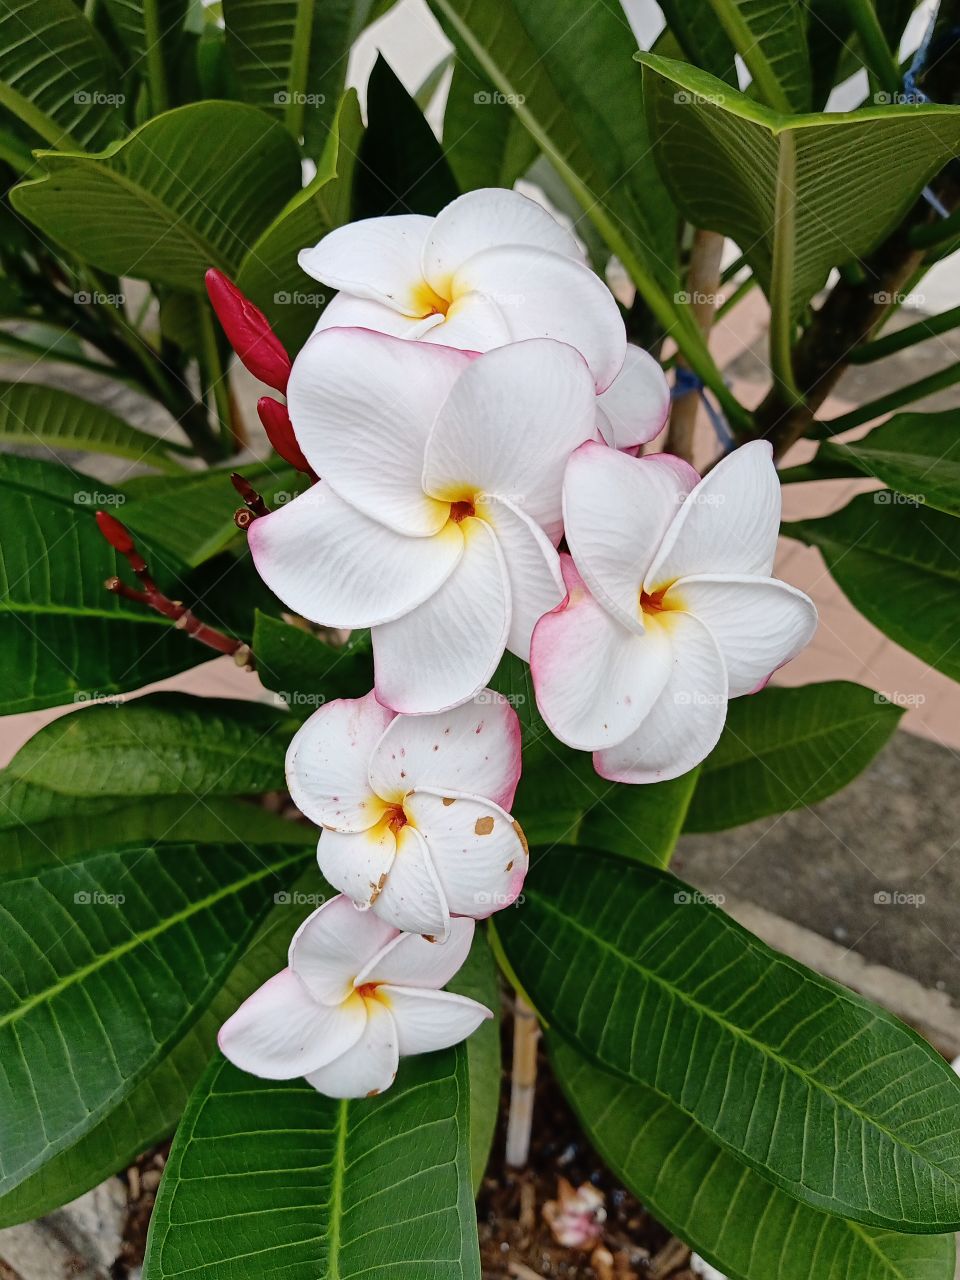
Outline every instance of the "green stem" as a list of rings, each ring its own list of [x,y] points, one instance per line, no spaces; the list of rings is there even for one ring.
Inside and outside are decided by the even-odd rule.
[[[853,364],[864,364],[873,362],[960,326],[960,305],[938,315],[921,320],[896,332],[885,335],[854,350],[849,358]]]
[[[719,320],[729,313],[746,295],[752,291],[757,284],[756,278],[752,275],[744,279],[730,296],[726,298],[717,311],[715,319]]]
[[[909,242],[913,247],[924,248],[933,247],[960,235],[960,209],[956,209],[950,216],[915,228],[910,233]]]
[[[158,0],[144,0],[143,9],[144,31],[146,47],[147,76],[152,114],[157,115],[168,110],[169,102],[164,62],[163,33],[160,18]]]
[[[780,234],[775,238],[771,275],[770,296],[774,303],[771,308],[770,339],[771,366],[785,402],[796,405],[803,403],[803,396],[796,383],[792,364],[793,327],[791,286],[794,274],[796,210],[796,141],[793,132],[787,131],[781,136],[777,170],[775,222]]]
[[[840,0],[845,6],[849,18],[859,38],[865,65],[884,92],[894,99],[902,92],[902,80],[899,66],[889,47],[875,9],[872,0]]]
[[[206,384],[213,397],[219,423],[221,448],[228,457],[234,450],[229,393],[224,367],[220,356],[212,310],[204,300],[198,303],[202,345],[202,373]]]
[[[901,387],[890,393],[829,421],[818,423],[811,434],[816,438],[825,438],[841,433],[910,404],[925,397],[950,387],[960,382],[960,362],[946,369]]]

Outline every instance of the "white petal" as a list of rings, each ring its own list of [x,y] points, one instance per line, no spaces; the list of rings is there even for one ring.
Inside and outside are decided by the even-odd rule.
[[[676,517],[684,499],[699,481],[693,468],[673,455],[659,454],[637,459],[598,443],[586,443],[572,455],[567,465],[563,487],[563,516],[567,542],[582,577],[598,601],[625,626],[640,633],[644,626],[640,608],[640,593],[644,577],[672,520]]]
[[[687,498],[665,538],[645,581],[645,589],[651,593],[663,590],[679,577],[697,574],[769,575],[772,569],[780,523],[781,487],[772,458],[772,448],[767,441],[752,441],[726,456],[705,476]]]
[[[355,977],[383,947],[396,936],[396,930],[370,912],[359,912],[347,897],[338,896],[317,909],[303,922],[291,941],[289,949],[289,966],[317,1000],[327,1005],[339,1005],[352,991]]]
[[[727,678],[722,656],[709,630],[691,614],[677,612],[671,615],[675,662],[669,681],[652,709],[636,731],[621,744],[596,752],[593,764],[600,775],[613,781],[629,783],[649,783],[671,779],[686,773],[706,758],[717,742],[725,722],[727,699]]]
[[[529,661],[530,643],[533,629],[539,618],[554,608],[563,600],[565,593],[558,555],[552,543],[537,524],[507,499],[493,499],[478,505],[478,511],[494,528],[506,565],[509,580],[512,606],[510,628],[507,639],[507,648],[525,661]]]
[[[623,367],[610,385],[597,399],[598,425],[605,442],[617,449],[630,448],[648,442],[657,436],[666,423],[670,408],[670,390],[662,367],[649,353],[628,342]]]
[[[329,884],[348,897],[358,906],[365,908],[372,906],[382,891],[396,854],[396,838],[388,820],[384,819],[368,830],[357,832],[342,832],[326,830],[321,834],[317,854],[320,871]]]
[[[357,978],[357,986],[367,983],[388,983],[395,986],[439,989],[452,979],[466,960],[474,937],[475,925],[472,918],[458,917],[451,920],[448,938],[443,942],[432,942],[417,934],[399,934],[375,956]]]
[[[339,496],[372,519],[402,534],[421,536],[437,532],[448,520],[449,506],[425,495],[421,483],[426,442],[439,409],[471,357],[453,349],[415,343],[363,329],[333,328],[311,338],[294,361],[286,393],[289,411],[301,449],[313,467]]]
[[[377,999],[366,1000],[367,1018],[363,1034],[354,1046],[326,1066],[306,1074],[307,1082],[324,1095],[335,1098],[360,1098],[374,1096],[389,1088],[395,1079],[399,1062],[399,1040],[397,1024],[391,1011]]]
[[[593,599],[568,555],[560,557],[569,596],[566,603],[540,620],[535,629],[531,649],[531,669],[539,710],[554,735],[571,747],[593,750],[620,742],[636,729],[662,692],[668,678],[672,659],[671,639],[663,627],[655,624],[639,635],[622,626]]]
[[[422,835],[408,824],[400,829],[396,838],[396,855],[382,888],[373,905],[372,911],[383,920],[403,931],[443,941],[449,933],[450,915],[445,896]]]
[[[425,841],[452,913],[482,919],[513,903],[520,893],[528,866],[528,851],[522,831],[510,814],[488,800],[465,794],[418,790],[407,797],[405,807]]]
[[[520,777],[521,763],[521,738],[519,721],[515,711],[502,695],[486,688],[474,699],[436,715],[398,716],[383,735],[370,760],[370,784],[377,794],[397,804],[414,788],[463,791],[489,798],[509,810]]]
[[[763,684],[775,670],[796,656],[812,638],[817,626],[817,611],[812,601],[802,592],[776,579],[712,575],[680,579],[665,595],[664,602],[693,613],[708,627],[722,654],[727,668],[730,698],[747,694]]]
[[[381,989],[392,1013],[398,1030],[400,1054],[405,1056],[448,1048],[467,1038],[484,1021],[493,1017],[492,1012],[481,1004],[467,997],[447,992],[418,990],[409,988],[385,986]]]
[[[372,692],[359,699],[338,699],[326,704],[313,713],[292,738],[286,754],[286,780],[292,798],[299,809],[315,823],[343,831],[363,831],[379,821],[385,807],[369,785],[368,767],[372,753],[395,714],[380,704]]]
[[[495,496],[508,499],[543,527],[551,541],[558,542],[561,528],[560,499],[564,466],[572,450],[595,434],[595,397],[587,367],[571,347],[544,339],[511,344],[476,358],[457,381],[441,410],[427,445],[423,488],[434,496],[452,501]]]
[[[454,571],[427,601],[400,618],[372,630],[377,697],[398,711],[419,715],[440,711],[468,700],[487,684],[502,657],[510,623],[510,591],[503,557],[492,529],[484,521],[472,518],[448,527],[463,530],[463,554]]]
[[[359,297],[346,292],[336,294],[326,305],[310,336],[334,327],[362,328],[411,340],[424,337],[444,320],[443,314],[439,313],[423,317],[410,317],[381,302]]]
[[[607,389],[623,365],[626,348],[625,328],[617,303],[604,282],[588,266],[553,251],[525,246],[508,246],[482,251],[465,262],[452,278],[452,297],[475,290],[493,299],[504,314],[513,341],[535,338],[551,338],[570,345],[580,352],[590,368],[597,392]]]
[[[335,229],[322,238],[316,246],[302,250],[298,256],[298,264],[310,276],[329,286],[363,298],[376,300],[411,316],[426,315],[431,308],[426,303],[420,264],[423,246],[433,220],[423,215],[396,215],[359,220]]]
[[[502,311],[494,300],[477,291],[471,291],[462,295],[451,305],[439,324],[432,325],[424,331],[422,338],[423,342],[440,344],[470,352],[483,352],[508,343],[511,337],[509,328]]]
[[[438,291],[449,297],[450,282],[459,267],[479,251],[502,245],[526,245],[579,259],[580,253],[574,237],[541,205],[515,191],[497,188],[486,188],[468,192],[447,205],[436,217],[427,235],[422,254],[422,275]]]
[[[290,503],[254,521],[247,537],[257,570],[271,590],[292,610],[316,623],[335,628],[365,627],[400,617],[434,594],[454,569],[463,551],[463,537],[452,521],[431,538],[405,537],[368,518],[338,497],[322,480]]]
[[[218,1038],[220,1049],[231,1062],[242,1070],[266,1079],[292,1079],[319,1068],[350,1048],[363,1034],[366,1017],[361,1001],[349,1001],[346,1005],[334,1007],[318,1003],[291,969],[286,969],[270,979],[247,999],[221,1029]]]

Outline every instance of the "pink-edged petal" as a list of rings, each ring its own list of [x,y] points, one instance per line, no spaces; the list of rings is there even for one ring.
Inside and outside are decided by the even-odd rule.
[[[595,434],[595,398],[589,372],[575,349],[558,342],[538,339],[498,348],[475,359],[460,377],[440,411],[427,445],[423,477],[424,489],[435,497],[453,501],[494,496],[508,499],[540,525],[555,544],[561,531],[560,499],[564,466],[572,450]]]
[[[768,576],[772,569],[779,530],[781,507],[781,485],[773,462],[770,442],[757,440],[741,446],[721,460],[689,494],[666,535],[645,579],[645,589],[650,593],[660,592],[680,577],[705,574],[722,574]]]
[[[396,929],[370,912],[358,911],[348,897],[338,896],[325,903],[303,922],[291,941],[288,955],[290,967],[315,999],[323,1004],[337,1006],[351,994],[356,976],[382,948],[396,937]]]
[[[383,818],[376,826],[361,832],[342,832],[326,830],[321,834],[317,854],[320,871],[329,884],[348,897],[359,907],[366,909],[374,905],[383,888],[396,854],[396,838],[388,820]]]
[[[454,914],[482,919],[513,903],[519,894],[528,868],[528,850],[523,832],[511,815],[492,802],[474,795],[452,792],[416,790],[407,797],[404,807],[426,842],[433,864],[444,890],[449,909]]]
[[[370,786],[391,803],[399,803],[415,788],[458,791],[485,796],[508,810],[512,803],[521,772],[521,734],[517,714],[502,695],[486,688],[474,699],[440,714],[419,716],[399,716],[384,733],[370,760]]]
[[[423,936],[412,934],[400,934],[385,946],[358,976],[357,986],[369,983],[386,983],[394,986],[439,989],[452,979],[466,960],[474,937],[475,925],[473,918],[458,917],[451,920],[448,938],[443,942],[432,942]]]
[[[396,855],[372,909],[380,919],[405,932],[419,934],[442,942],[449,935],[450,913],[444,892],[423,837],[410,824],[400,828],[396,837]]]
[[[400,1054],[404,1056],[434,1051],[450,1047],[465,1039],[486,1020],[492,1018],[492,1011],[471,998],[448,992],[419,990],[401,987],[384,986],[381,990],[398,1028]]]
[[[332,1098],[360,1098],[374,1096],[389,1088],[396,1076],[399,1062],[399,1037],[397,1024],[392,1011],[377,999],[358,1001],[366,1006],[366,1023],[362,1035],[352,1047],[319,1070],[306,1073],[306,1081],[320,1093]]]
[[[644,577],[671,522],[676,518],[684,499],[700,479],[690,465],[671,455],[659,454],[637,459],[602,444],[590,442],[580,447],[569,459],[563,482],[563,513],[566,538],[580,574],[597,600],[623,625],[639,633],[645,628],[640,608],[640,593]]]
[[[383,814],[384,805],[371,788],[368,772],[370,757],[395,714],[381,705],[372,692],[360,699],[337,699],[326,704],[313,713],[293,737],[286,752],[286,780],[292,798],[299,809],[315,823],[342,831],[361,832],[377,823]]]
[[[477,509],[494,529],[505,561],[511,592],[511,619],[506,648],[525,661],[529,661],[530,644],[533,628],[540,617],[554,608],[563,600],[565,593],[558,555],[552,542],[534,521],[507,499],[493,499],[478,505]]]
[[[443,315],[438,313],[423,317],[412,317],[397,311],[384,303],[360,297],[345,292],[337,294],[327,303],[314,328],[311,336],[334,327],[361,328],[410,340],[421,339],[443,322]]]
[[[463,555],[443,585],[424,603],[397,620],[372,629],[377,697],[397,711],[413,714],[435,713],[468,700],[487,684],[502,656],[509,631],[511,600],[506,568],[495,534],[484,521],[473,518],[448,528],[463,530]]]
[[[438,591],[458,563],[463,550],[463,538],[453,522],[429,538],[403,536],[366,516],[339,498],[323,480],[286,505],[252,522],[247,536],[256,568],[270,589],[291,609],[314,622],[339,629],[376,625],[404,615]]]
[[[519,192],[497,188],[485,188],[468,192],[447,205],[436,217],[427,235],[422,252],[422,275],[437,291],[448,297],[452,278],[463,263],[481,251],[503,245],[524,245],[579,259],[580,253],[574,237],[544,208]]]
[[[531,647],[531,669],[539,710],[555,737],[575,748],[593,750],[620,742],[636,729],[660,695],[668,679],[673,659],[670,635],[659,625],[653,625],[640,635],[621,625],[593,598],[568,555],[562,555],[561,562],[568,593],[567,601],[536,624]]]
[[[333,288],[364,298],[378,301],[410,316],[423,316],[431,310],[426,300],[420,264],[423,247],[433,221],[427,216],[411,214],[379,217],[356,221],[335,229],[322,238],[316,246],[302,250],[298,256],[298,264],[310,276]]]
[[[311,338],[295,360],[285,394],[297,441],[311,465],[340,497],[377,522],[408,536],[423,536],[437,532],[448,519],[449,505],[426,496],[422,487],[423,458],[427,440],[438,410],[472,357],[450,348],[426,345],[362,329],[332,328]]]
[[[318,1003],[289,967],[271,978],[243,1003],[237,1011],[220,1029],[218,1040],[221,1051],[237,1067],[259,1077],[270,1079],[293,1079],[321,1067],[349,1049],[363,1034],[367,1017],[361,1001],[351,1000],[345,1005],[334,1007]]]
[[[670,411],[670,390],[662,367],[649,353],[632,344],[628,344],[623,367],[606,390],[597,398],[598,426],[605,443],[617,449],[631,448],[653,440],[665,426]]]
[[[676,612],[669,623],[676,657],[668,682],[651,710],[635,732],[623,742],[595,753],[594,766],[600,775],[612,781],[628,783],[650,783],[672,779],[688,772],[705,759],[716,744],[725,722],[727,701],[727,677],[722,655],[708,628],[693,615]]]
[[[481,251],[466,261],[453,276],[452,297],[475,290],[493,299],[503,313],[513,341],[535,338],[550,338],[568,344],[580,352],[590,368],[598,393],[609,386],[623,365],[626,348],[625,328],[617,303],[604,282],[586,265],[562,254],[529,246],[510,245]]]
[[[817,625],[817,608],[804,593],[774,578],[730,577],[721,574],[682,578],[664,595],[664,603],[674,608],[680,607],[695,615],[708,627],[722,654],[727,668],[730,698],[752,692],[776,669],[797,656],[813,636]]]
[[[422,339],[427,344],[440,344],[472,352],[483,352],[510,342],[510,331],[501,309],[494,300],[477,291],[471,291],[460,296],[449,308],[441,323],[433,326],[423,332]]]

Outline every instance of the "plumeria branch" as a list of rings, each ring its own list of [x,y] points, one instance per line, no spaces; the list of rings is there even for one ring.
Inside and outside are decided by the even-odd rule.
[[[110,545],[126,559],[140,584],[141,589],[131,587],[116,576],[106,579],[105,588],[121,597],[147,606],[173,622],[176,628],[216,652],[233,656],[236,664],[251,672],[255,667],[254,655],[246,643],[228,635],[205,623],[180,601],[171,600],[156,584],[143,557],[137,550],[133,537],[120,520],[106,512],[98,512],[95,517],[101,534]]]

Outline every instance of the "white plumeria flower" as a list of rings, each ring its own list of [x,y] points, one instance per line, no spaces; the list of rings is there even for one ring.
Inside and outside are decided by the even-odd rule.
[[[487,689],[480,699],[439,715],[417,717],[397,716],[379,703],[374,695],[331,702],[314,713],[293,738],[286,755],[288,790],[301,811],[324,828],[317,849],[322,874],[332,886],[398,929],[444,939],[451,928],[451,915],[483,918],[516,901],[529,865],[524,833],[509,813],[520,774],[520,726],[515,712],[502,696]]]
[[[337,896],[306,918],[290,943],[288,967],[262,985],[221,1028],[218,1041],[223,1054],[240,1069],[269,1080],[304,1078],[321,1093],[334,1098],[370,1097],[390,1087],[397,1073],[399,1057],[451,1047],[471,1034],[492,1012],[474,1000],[440,990],[460,968],[469,952],[475,926],[472,919],[454,920],[449,940],[441,945],[398,931],[370,913],[359,914],[346,897]]]
[[[454,200],[434,218],[421,215],[396,215],[361,220],[330,231],[315,247],[300,251],[299,264],[310,276],[339,291],[323,312],[318,328],[354,326],[471,351],[486,351],[524,338],[549,337],[568,343],[583,354],[602,393],[623,367],[627,336],[619,309],[607,286],[583,261],[577,241],[544,208],[516,191],[492,188],[472,191]]]
[[[398,712],[433,713],[469,700],[488,683],[506,648],[526,660],[535,621],[565,596],[555,546],[562,533],[561,492],[564,467],[572,450],[596,435],[593,384],[583,358],[571,347],[545,338],[519,342],[478,356],[439,346],[416,344],[362,329],[329,329],[311,338],[293,364],[287,390],[289,410],[302,452],[322,480],[289,504],[251,524],[249,539],[254,561],[266,583],[292,610],[322,625],[340,628],[372,627],[376,696]]]
[[[538,622],[532,646],[531,666],[540,710],[555,735],[572,747],[593,751],[596,771],[614,781],[644,783],[681,776],[705,758],[716,744],[724,723],[728,698],[755,691],[808,643],[817,625],[816,608],[805,594],[771,577],[780,521],[781,491],[769,444],[758,440],[735,450],[701,480],[688,464],[666,454],[637,458],[588,442],[570,457],[562,496],[566,535],[572,556],[562,557],[568,595],[565,604]]]
[[[670,410],[670,389],[661,366],[649,353],[629,343],[622,369],[609,388],[597,397],[596,405],[598,430],[606,444],[618,449],[632,450],[654,439],[665,426]]]

